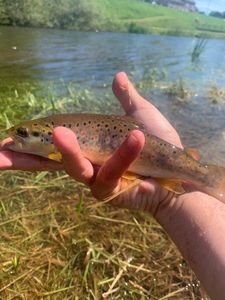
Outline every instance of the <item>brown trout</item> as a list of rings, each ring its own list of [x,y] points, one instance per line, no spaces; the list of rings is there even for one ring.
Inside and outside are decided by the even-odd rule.
[[[137,129],[143,132],[145,136],[145,145],[138,159],[131,164],[128,171],[139,177],[149,177],[154,178],[165,187],[178,193],[182,191],[182,183],[189,183],[195,186],[199,190],[204,192],[224,202],[225,202],[225,168],[217,166],[204,164],[198,161],[194,152],[186,151],[171,144],[147,132],[143,125],[130,117],[124,116],[117,116],[90,114],[61,114],[24,122],[13,127],[8,131],[13,140],[13,144],[8,144],[5,148],[15,151],[37,155],[58,161],[61,161],[61,155],[54,145],[52,136],[53,128],[59,126],[63,126],[69,128],[76,133],[83,155],[95,165],[101,166],[118,148],[132,130]]]

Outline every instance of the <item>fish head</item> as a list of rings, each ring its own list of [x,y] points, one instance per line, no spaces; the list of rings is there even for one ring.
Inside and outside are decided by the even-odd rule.
[[[56,149],[53,143],[52,134],[53,127],[47,126],[30,122],[28,121],[10,128],[7,132],[10,138],[12,138],[12,142],[7,143],[4,147],[4,149],[12,150],[13,151],[25,153],[38,155],[40,156],[49,158],[49,154],[56,152]]]

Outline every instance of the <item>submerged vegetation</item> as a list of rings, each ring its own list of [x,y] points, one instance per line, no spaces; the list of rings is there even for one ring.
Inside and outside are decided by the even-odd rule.
[[[180,79],[176,81],[169,84],[165,91],[169,98],[173,100],[176,104],[181,104],[188,103],[192,94],[190,90],[188,90],[185,86],[184,80]]]
[[[181,35],[200,36],[209,37],[225,37],[225,25],[223,20],[195,13],[182,12],[174,9],[157,5],[153,5],[140,0],[95,0],[59,0],[55,1],[51,0],[20,0],[10,1],[0,0],[0,25],[9,25],[54,28],[59,28],[86,31],[119,31],[137,33],[149,33],[158,34]]]
[[[222,102],[224,103],[225,101],[225,88],[222,88],[215,85],[213,85],[209,87],[208,93],[208,97],[213,104],[218,104]]]
[[[0,228],[1,241],[0,246],[1,259],[0,295],[2,299],[124,299],[208,299],[199,282],[163,230],[149,214],[120,210],[96,202],[91,196],[87,188],[80,183],[76,183],[63,172],[47,173],[49,172],[32,173],[17,171],[6,171],[0,173],[0,213],[1,217]],[[8,91],[0,92],[1,106],[1,129],[5,128],[8,122],[15,123],[23,117],[26,110],[26,118],[48,114],[53,112],[73,110],[79,111],[84,109],[92,111],[101,111],[101,105],[103,97],[109,99],[104,104],[104,110],[113,112],[114,102],[107,90],[98,97],[89,91],[81,89],[76,85],[65,86],[65,95],[57,98],[53,90],[43,90],[43,95],[38,94],[37,87],[28,82],[18,90],[9,87]],[[154,71],[151,75],[151,81],[157,81],[152,77],[159,76],[158,72]],[[16,110],[12,108],[20,100]]]
[[[24,120],[24,112],[26,112],[26,118],[36,118],[55,113],[64,113],[69,111],[86,112],[90,111],[95,112],[100,112],[103,110],[102,103],[98,99],[94,93],[87,89],[81,89],[75,84],[65,85],[62,81],[60,82],[54,83],[48,87],[40,85],[33,85],[32,83],[24,82],[23,85],[20,85],[19,90],[8,87],[8,91],[4,91],[0,92],[0,100],[2,104],[0,119],[0,129],[4,133],[5,128],[22,120]],[[112,95],[110,95],[106,92],[104,96],[105,101],[104,106],[104,110],[114,112],[114,113],[118,112],[118,106],[112,100]],[[64,96],[60,96],[54,92],[56,87],[64,90]],[[15,104],[19,100],[19,109],[14,110]],[[42,95],[38,94],[39,88],[43,91]]]
[[[205,49],[207,44],[207,40],[205,38],[201,38],[196,40],[191,53],[191,60],[193,63],[199,60],[200,56],[201,56]]]

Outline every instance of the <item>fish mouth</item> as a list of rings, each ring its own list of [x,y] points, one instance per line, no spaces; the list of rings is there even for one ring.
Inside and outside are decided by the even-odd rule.
[[[9,137],[5,142],[2,149],[5,150],[16,150],[18,151],[23,149],[24,139],[22,137],[18,136],[14,137],[16,138]]]
[[[14,140],[10,137],[7,138],[2,142],[1,147],[3,150],[8,149],[9,146],[13,144],[14,144]]]

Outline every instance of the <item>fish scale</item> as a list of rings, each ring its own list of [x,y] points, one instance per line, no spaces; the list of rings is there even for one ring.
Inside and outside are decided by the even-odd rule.
[[[83,155],[95,165],[102,165],[120,146],[132,130],[139,129],[145,134],[145,145],[140,155],[130,166],[128,170],[138,177],[152,177],[158,180],[162,185],[171,190],[177,191],[181,189],[181,184],[185,182],[193,184],[198,189],[207,193],[225,202],[225,172],[223,167],[203,164],[196,159],[196,151],[190,150],[186,151],[171,144],[147,132],[142,124],[131,117],[94,114],[59,114],[24,122],[11,128],[8,133],[13,138],[13,143],[6,145],[7,149],[19,152],[34,154],[59,161],[61,161],[61,156],[53,142],[52,132],[55,127],[62,126],[69,128],[75,133],[79,142]]]

